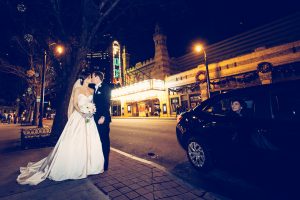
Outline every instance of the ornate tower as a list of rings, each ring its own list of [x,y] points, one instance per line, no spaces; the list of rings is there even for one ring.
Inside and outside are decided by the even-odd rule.
[[[155,62],[153,78],[164,80],[165,76],[170,74],[170,60],[168,52],[166,43],[167,37],[164,35],[162,30],[160,26],[157,24],[155,28],[155,32],[153,36],[153,38],[155,45],[155,54],[154,58]]]
[[[127,70],[129,68],[130,64],[130,56],[127,52],[125,46],[123,46],[122,57],[123,73],[123,85],[127,85],[128,84],[128,80],[126,79],[128,79]]]

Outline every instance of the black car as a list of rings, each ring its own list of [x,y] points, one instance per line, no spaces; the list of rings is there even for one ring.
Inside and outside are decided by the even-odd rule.
[[[245,160],[254,163],[268,160],[283,163],[290,163],[286,161],[299,161],[300,155],[300,91],[299,93],[300,80],[281,83],[276,83],[234,90],[229,92],[217,95],[205,101],[194,109],[181,114],[177,120],[176,132],[178,141],[183,148],[187,151],[187,155],[193,166],[200,170],[206,170],[210,169],[216,164],[224,161],[231,162]],[[239,112],[233,111],[233,103],[238,101],[243,109]]]

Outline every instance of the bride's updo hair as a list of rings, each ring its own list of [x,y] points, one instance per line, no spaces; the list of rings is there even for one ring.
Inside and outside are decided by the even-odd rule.
[[[84,70],[79,74],[78,79],[80,79],[80,84],[83,85],[85,79],[89,77],[90,75],[91,77],[91,73],[85,70]]]

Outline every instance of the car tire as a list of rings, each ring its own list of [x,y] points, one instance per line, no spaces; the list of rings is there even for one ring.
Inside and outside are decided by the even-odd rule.
[[[187,156],[191,164],[199,171],[208,171],[212,169],[213,167],[213,160],[212,156],[211,151],[208,144],[207,144],[202,140],[198,138],[192,138],[188,140],[186,152],[187,150]]]

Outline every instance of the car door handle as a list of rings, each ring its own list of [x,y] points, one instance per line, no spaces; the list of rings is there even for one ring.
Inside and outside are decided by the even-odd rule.
[[[212,121],[212,122],[207,123],[202,126],[203,128],[207,128],[210,127],[215,126],[216,122]]]

